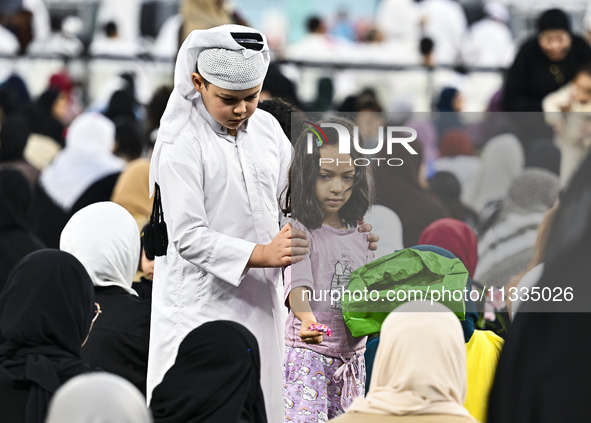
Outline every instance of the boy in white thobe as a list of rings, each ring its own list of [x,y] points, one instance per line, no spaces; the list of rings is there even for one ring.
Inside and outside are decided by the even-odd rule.
[[[283,422],[282,367],[286,311],[283,302],[283,286],[280,267],[290,263],[290,256],[304,254],[307,249],[307,240],[291,238],[289,224],[279,233],[279,197],[286,180],[291,158],[291,144],[274,118],[266,112],[256,109],[259,91],[269,63],[268,47],[260,32],[233,24],[202,31],[193,31],[182,45],[176,63],[174,89],[163,117],[150,167],[150,187],[159,184],[169,240],[167,255],[156,259],[154,277],[150,348],[147,387],[148,397],[174,362],[179,344],[192,329],[210,320],[231,320],[242,324],[256,336],[261,354],[261,380],[269,422]],[[301,252],[289,247],[301,245]]]

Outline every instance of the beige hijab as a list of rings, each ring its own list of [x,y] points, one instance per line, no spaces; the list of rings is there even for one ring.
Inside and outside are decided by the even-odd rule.
[[[457,317],[446,307],[438,303],[432,305],[428,302],[408,302],[387,317],[383,324],[380,341],[375,360],[369,391],[366,397],[356,399],[347,411],[383,415],[405,415],[446,414],[470,417],[469,412],[463,407],[467,389],[466,351],[461,325]]]
[[[152,200],[149,194],[149,170],[150,162],[146,159],[138,159],[129,163],[127,167],[121,174],[114,188],[111,201],[120,205],[128,211],[133,216],[137,223],[140,230],[150,219],[152,208]]]

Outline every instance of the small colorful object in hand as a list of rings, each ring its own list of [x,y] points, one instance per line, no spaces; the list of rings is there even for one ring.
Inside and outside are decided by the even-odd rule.
[[[330,337],[332,334],[332,333],[331,329],[327,326],[323,324],[312,324],[309,328],[310,331],[316,331],[324,333],[328,336]]]

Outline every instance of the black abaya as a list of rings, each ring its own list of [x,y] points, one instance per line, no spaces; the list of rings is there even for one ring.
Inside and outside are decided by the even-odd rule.
[[[267,423],[263,395],[260,383],[260,355],[257,341],[253,334],[240,324],[228,321],[215,321],[203,324],[189,333],[180,346],[175,363],[166,373],[161,384],[154,389],[150,406],[156,423]]]
[[[91,279],[81,263],[70,254],[56,250],[42,250],[28,255],[14,268],[0,297],[0,415],[4,421],[15,423],[43,423],[50,399],[57,389],[70,378],[89,370],[80,359],[81,345],[89,331],[93,314],[94,295]]]
[[[31,188],[26,178],[20,171],[13,169],[1,169],[0,174],[0,293],[5,284],[11,270],[19,261],[31,252],[44,248],[43,243],[30,233],[27,221],[32,199]]]
[[[148,357],[150,323],[151,301],[145,301],[136,296],[130,294],[120,287],[114,286],[101,287],[97,286],[95,290],[95,301],[101,306],[101,315],[93,327],[92,333],[82,350],[82,360],[92,368],[98,368],[125,378],[133,384],[145,395]]]

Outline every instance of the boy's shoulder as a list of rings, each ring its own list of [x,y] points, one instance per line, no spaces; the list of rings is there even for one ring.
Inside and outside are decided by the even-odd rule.
[[[249,118],[249,124],[268,132],[278,132],[284,135],[279,122],[277,120],[273,115],[266,111],[261,109],[257,109],[255,113]]]

